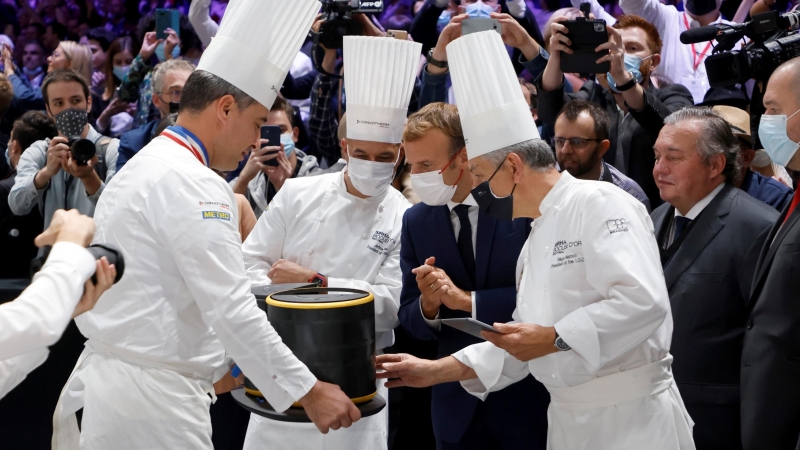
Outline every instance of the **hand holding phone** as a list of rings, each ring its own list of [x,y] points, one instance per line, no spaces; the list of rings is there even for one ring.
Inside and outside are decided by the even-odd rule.
[[[277,160],[277,154],[280,150],[280,143],[281,129],[277,126],[262,126],[261,131],[261,139],[269,141],[266,145],[262,145],[262,148],[267,146],[270,147],[278,147],[278,150],[268,151],[265,156],[275,155],[275,157],[263,162],[264,165],[275,166],[276,168],[279,164]]]
[[[466,35],[483,31],[488,31],[493,30],[502,36],[502,25],[499,20],[492,18],[470,18],[462,21],[461,24],[462,35]]]
[[[180,12],[174,9],[168,9],[158,8],[155,13],[156,27],[156,39],[166,39],[168,36],[166,29],[173,29],[180,38]]]

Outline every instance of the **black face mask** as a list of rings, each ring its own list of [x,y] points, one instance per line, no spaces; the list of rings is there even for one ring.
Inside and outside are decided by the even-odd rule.
[[[716,4],[716,0],[685,0],[685,9],[689,12],[695,16],[701,16],[711,12],[715,10],[717,6]]]
[[[499,220],[513,221],[513,193],[516,187],[516,183],[510,195],[503,197],[496,197],[491,190],[490,183],[491,180],[503,165],[504,161],[495,171],[487,181],[483,182],[473,189],[472,188],[471,194],[478,204],[480,210],[490,216]]]
[[[169,113],[171,114],[179,112],[179,109],[180,103],[176,102],[170,102],[168,103],[169,107]]]

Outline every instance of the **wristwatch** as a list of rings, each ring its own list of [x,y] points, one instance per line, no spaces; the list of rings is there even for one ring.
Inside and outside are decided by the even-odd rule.
[[[326,276],[319,273],[317,273],[310,278],[309,277],[308,283],[312,283],[317,285],[317,287],[321,287],[325,288],[328,287],[328,281]]]
[[[619,85],[616,86],[616,90],[619,92],[623,92],[628,90],[634,87],[638,83],[636,79],[633,75],[632,73],[628,72],[631,76],[631,80],[630,80],[626,83]]]
[[[556,333],[556,337],[554,345],[559,351],[566,351],[571,350],[571,347],[559,336],[557,332]]]
[[[435,49],[436,48],[431,48],[426,56],[427,62],[432,65],[439,68],[443,69],[447,69],[449,67],[447,61],[440,61],[433,58],[433,53]]]

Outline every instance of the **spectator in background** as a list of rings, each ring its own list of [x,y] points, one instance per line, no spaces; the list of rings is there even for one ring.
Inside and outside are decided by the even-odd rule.
[[[248,200],[257,217],[260,217],[274,197],[288,179],[301,177],[315,173],[320,170],[316,157],[307,154],[296,147],[299,131],[298,124],[294,123],[294,109],[283,97],[277,97],[270,111],[267,122],[263,126],[279,126],[281,131],[281,143],[274,143],[261,139],[258,146],[251,153],[245,166],[238,177],[230,182],[234,192],[245,196]],[[265,161],[277,160],[278,166],[265,165]]]
[[[42,91],[48,114],[54,120],[59,133],[57,137],[36,142],[24,151],[17,167],[18,174],[9,197],[9,207],[16,215],[26,215],[37,205],[43,212],[45,229],[49,224],[56,209],[77,209],[83,214],[93,216],[95,206],[105,187],[105,179],[114,173],[119,140],[103,137],[88,122],[88,112],[91,108],[90,89],[84,77],[70,69],[58,69],[50,72],[43,82]],[[79,134],[81,138],[90,140],[96,145],[96,155],[85,165],[78,165],[71,153],[67,137]],[[87,54],[87,64],[90,59]]]
[[[81,37],[80,43],[88,46],[92,54],[93,75],[92,76],[92,87],[102,86],[105,80],[105,69],[107,57],[107,53],[111,44],[114,39],[114,35],[100,26],[99,28],[90,29],[85,36]]]
[[[130,113],[134,112],[129,103],[117,98],[113,98],[117,88],[128,73],[136,53],[135,42],[131,37],[122,37],[114,40],[107,52],[107,58],[104,69],[104,76],[105,82],[102,89],[94,88],[95,93],[100,101],[92,105],[93,113],[97,118],[95,125],[97,130],[102,134],[106,134],[113,137],[117,137],[132,128],[134,119]]]
[[[67,40],[68,32],[67,27],[56,21],[49,23],[46,27],[45,32],[41,39],[41,41],[48,53],[54,52],[57,49],[61,42]]]
[[[98,15],[105,20],[105,29],[118,36],[127,31],[131,31],[131,27],[126,21],[126,16],[127,8],[124,0],[95,0],[94,5]]]
[[[0,247],[8,257],[2,258],[0,262],[0,278],[28,278],[30,274],[30,261],[36,257],[37,250],[33,242],[34,238],[43,230],[43,219],[39,208],[32,208],[28,214],[18,216],[13,213],[9,205],[9,194],[14,185],[17,173],[16,168],[24,151],[36,142],[54,138],[58,134],[53,120],[41,111],[30,111],[23,114],[14,124],[6,153],[6,161],[10,166],[10,170],[0,181]]]
[[[91,80],[92,63],[90,50],[86,46],[70,41],[63,41],[47,59],[48,65],[48,73],[61,69],[69,68],[87,80]],[[14,88],[14,102],[25,110],[45,110],[45,105],[41,89],[33,86],[26,78],[18,75],[18,70],[11,59],[10,52],[4,51],[5,73]]]
[[[42,38],[45,33],[45,27],[43,23],[37,22],[32,22],[22,27],[22,28],[16,42],[18,43],[22,43],[30,41],[37,41],[41,42]]]
[[[574,100],[565,104],[559,113],[555,123],[555,131],[554,144],[556,151],[556,157],[561,170],[565,170],[575,178],[587,180],[596,180],[609,182],[624,190],[643,203],[649,213],[651,209],[649,200],[639,185],[611,165],[603,161],[603,157],[610,147],[609,134],[610,125],[608,116],[603,109],[588,101],[582,100]]]
[[[597,75],[599,79],[607,78],[607,87],[596,81],[586,81],[579,91],[572,94],[564,94],[564,77],[560,68],[561,52],[572,52],[567,28],[563,24],[553,23],[551,28],[550,57],[542,76],[535,83],[538,90],[538,114],[545,124],[554,124],[559,112],[565,103],[575,99],[591,101],[605,110],[610,119],[610,147],[604,156],[605,161],[638,183],[646,194],[653,208],[662,203],[653,175],[652,147],[663,125],[663,118],[672,112],[686,106],[693,106],[691,93],[682,85],[671,85],[659,90],[651,85],[649,76],[661,62],[661,40],[654,26],[640,17],[629,15],[621,17],[613,27],[608,27],[609,41],[597,48],[600,62],[610,61],[610,73]]]
[[[153,103],[158,109],[160,117],[151,121],[140,127],[121,134],[119,152],[116,170],[119,171],[127,162],[156,136],[160,120],[164,119],[172,112],[176,112],[179,106],[183,88],[188,78],[195,69],[194,65],[186,61],[177,59],[171,60],[158,64],[153,72],[152,80],[154,92],[152,97]]]
[[[674,357],[672,371],[689,415],[695,423],[693,433],[697,450],[737,450],[742,448],[740,421],[740,367],[748,301],[757,260],[768,233],[779,213],[731,185],[739,171],[737,164],[739,144],[729,125],[722,116],[706,108],[685,108],[668,116],[655,145],[655,165],[653,174],[665,203],[652,212],[652,218],[672,309],[674,327],[670,352]]]
[[[43,46],[37,41],[30,41],[23,46],[22,61],[22,71],[23,75],[28,81],[32,87],[40,87],[45,74],[44,66],[45,58],[45,51]]]
[[[752,148],[750,132],[750,117],[748,113],[740,109],[729,106],[714,106],[713,110],[719,114],[727,121],[738,141],[739,151],[737,157],[737,165],[739,170],[732,182],[734,186],[746,192],[751,196],[771,206],[781,212],[789,203],[792,196],[792,189],[770,177],[766,177],[750,169],[757,152]]]

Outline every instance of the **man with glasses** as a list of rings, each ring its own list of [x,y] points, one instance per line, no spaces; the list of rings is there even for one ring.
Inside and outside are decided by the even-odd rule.
[[[184,60],[172,59],[155,66],[152,79],[153,85],[153,104],[159,109],[161,118],[147,123],[141,127],[131,130],[121,135],[119,153],[117,164],[117,172],[140,150],[146,146],[155,136],[155,132],[161,120],[173,112],[177,112],[181,97],[181,92],[189,76],[195,69],[194,65]]]
[[[563,24],[555,23],[551,27],[550,57],[544,72],[535,82],[538,93],[538,114],[543,123],[553,126],[563,105],[573,99],[588,100],[605,110],[610,119],[609,147],[603,159],[624,174],[637,182],[646,194],[653,208],[663,203],[652,175],[653,168],[652,147],[663,125],[663,118],[682,107],[693,106],[692,94],[683,86],[676,84],[657,89],[650,82],[650,76],[660,63],[662,42],[658,32],[654,26],[638,16],[630,15],[620,17],[613,27],[608,27],[609,41],[597,47],[598,62],[610,62],[609,73],[597,74],[598,81],[586,81],[579,91],[570,94],[564,93],[564,76],[560,68],[561,52],[572,53],[568,30]]]
[[[555,136],[553,140],[556,150],[556,157],[560,168],[567,171],[575,178],[587,180],[598,180],[612,183],[624,190],[643,203],[649,212],[651,210],[649,200],[637,182],[626,176],[613,166],[602,160],[610,146],[609,135],[609,120],[607,115],[601,108],[590,102],[582,100],[575,100],[566,104],[560,112],[555,124]]]

